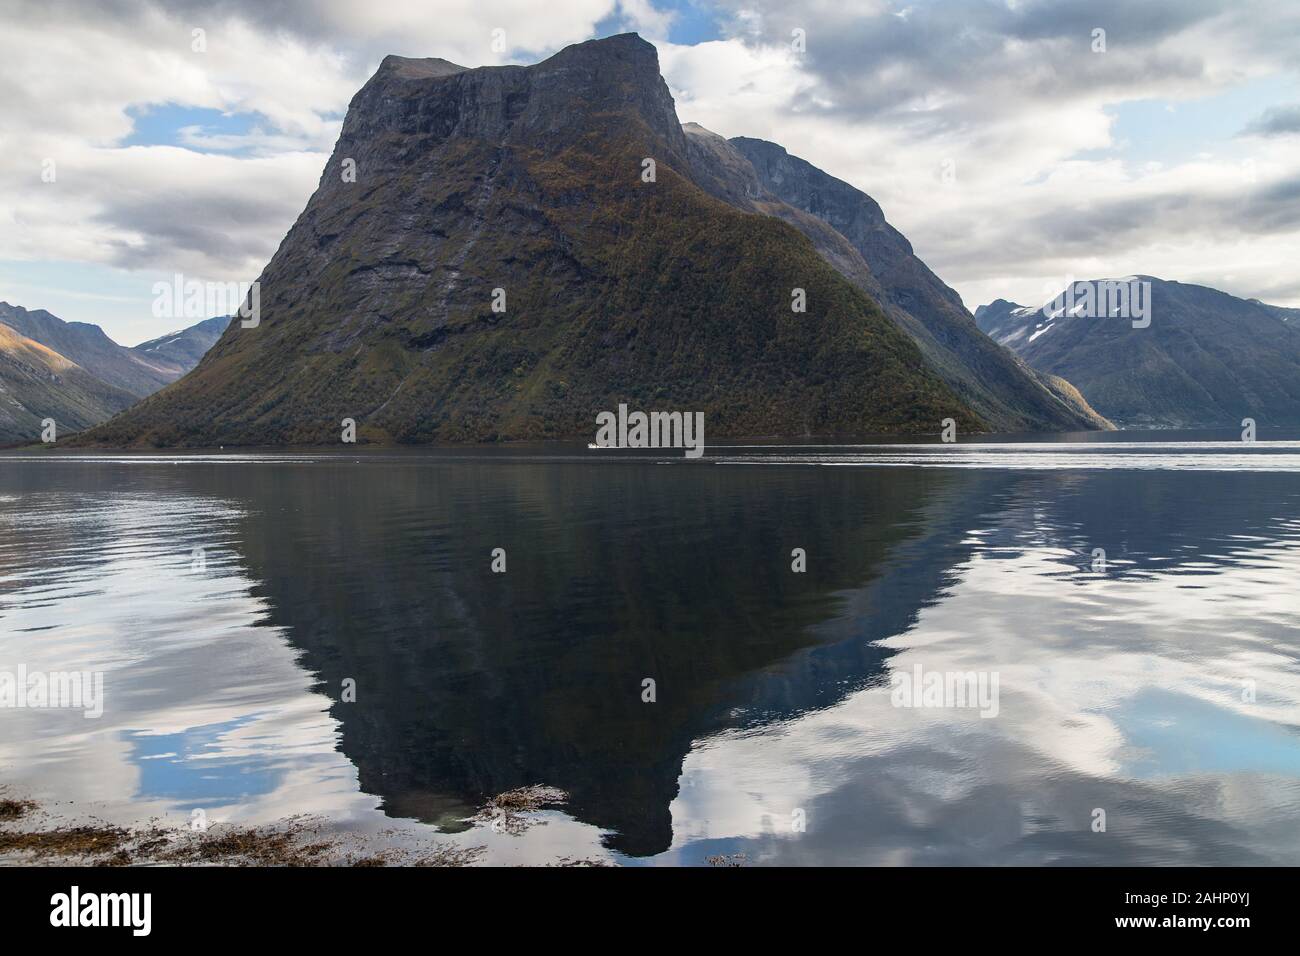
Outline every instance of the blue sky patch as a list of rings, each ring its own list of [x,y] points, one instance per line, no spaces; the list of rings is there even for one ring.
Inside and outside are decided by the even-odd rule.
[[[128,108],[127,112],[134,122],[134,131],[119,145],[126,146],[175,146],[202,152],[218,152],[186,144],[181,137],[182,130],[197,126],[206,135],[248,135],[255,127],[268,125],[263,117],[256,112],[238,113],[226,113],[218,109],[190,107],[169,103],[160,105],[153,104]]]

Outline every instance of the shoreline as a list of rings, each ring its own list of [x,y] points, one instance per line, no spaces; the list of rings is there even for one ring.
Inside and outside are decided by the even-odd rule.
[[[215,823],[198,828],[164,824],[156,818],[136,824],[110,823],[85,813],[64,814],[27,797],[16,797],[0,791],[0,867],[70,866],[108,867],[131,866],[325,867],[460,867],[490,864],[487,844],[461,845],[439,832],[441,839],[393,840],[399,828],[372,833],[342,827],[325,817],[307,814],[288,817],[266,824]],[[468,821],[512,837],[546,823],[536,815],[545,807],[561,804],[568,796],[555,788],[532,786],[494,796]],[[612,866],[607,860],[558,856],[543,866]]]

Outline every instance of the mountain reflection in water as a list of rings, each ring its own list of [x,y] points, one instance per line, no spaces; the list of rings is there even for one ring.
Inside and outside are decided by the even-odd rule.
[[[547,826],[491,841],[493,860],[605,854],[621,861],[700,863],[708,855],[744,852],[753,863],[1300,863],[1300,671],[1297,667],[1300,477],[1286,469],[1081,467],[1073,450],[1055,467],[820,467],[744,450],[730,456],[758,467],[594,457],[577,449],[389,454],[0,458],[0,668],[104,669],[106,714],[96,722],[71,712],[0,710],[0,782],[38,796],[87,804],[106,818],[185,817],[197,806],[220,818],[261,821],[303,812],[349,821],[415,820],[451,833],[483,829],[466,821],[491,795],[535,783],[562,788],[571,796]],[[998,673],[1001,703],[993,720],[969,709],[900,709],[891,703],[891,674],[925,670]],[[492,549],[506,549],[508,573],[491,573]],[[807,551],[807,572],[791,572],[791,549]],[[1094,809],[1106,809],[1106,833],[1091,830]],[[655,680],[656,702],[642,702],[643,679]],[[344,680],[356,680],[356,702],[342,702]]]

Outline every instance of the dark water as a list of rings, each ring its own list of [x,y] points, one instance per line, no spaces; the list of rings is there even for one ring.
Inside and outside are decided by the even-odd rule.
[[[308,812],[356,831],[389,827],[487,848],[486,862],[540,862],[564,856],[693,865],[714,854],[745,853],[752,864],[1300,863],[1300,443],[1143,445],[712,449],[702,462],[604,457],[581,448],[386,455],[0,457],[0,669],[103,671],[106,703],[98,720],[71,710],[0,709],[0,784],[40,799],[69,801],[107,819],[184,821],[199,807],[213,820],[262,822]],[[922,672],[997,674],[998,708],[895,706],[894,675]],[[568,791],[568,803],[522,835],[503,834],[467,820],[489,796],[538,782]],[[507,573],[492,573],[492,549],[506,549]],[[807,572],[791,571],[793,548],[806,550]],[[356,702],[342,701],[344,680],[356,681]],[[644,679],[655,680],[656,701],[642,701]]]

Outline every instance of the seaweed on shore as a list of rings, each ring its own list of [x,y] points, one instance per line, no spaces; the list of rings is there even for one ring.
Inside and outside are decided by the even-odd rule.
[[[6,822],[19,819],[38,807],[35,802],[28,800],[0,799],[0,821]]]
[[[477,822],[488,822],[494,831],[517,835],[531,827],[543,822],[529,815],[547,806],[562,804],[568,799],[568,793],[557,788],[544,785],[531,785],[502,793],[492,798],[471,819]]]
[[[116,827],[84,825],[44,830],[18,831],[0,828],[0,853],[20,852],[42,856],[75,857],[89,857],[104,856],[119,851],[129,839],[129,831]]]
[[[205,830],[161,826],[156,822],[132,828],[91,821],[50,825],[49,816],[34,800],[0,799],[0,856],[29,864],[63,863],[71,860],[97,866],[124,866],[150,864],[185,866],[378,866],[401,865],[428,866],[465,866],[476,862],[484,848],[443,845],[376,849],[362,844],[356,852],[345,852],[361,838],[350,835],[321,836],[322,822],[308,817],[294,817],[261,827],[219,824]]]

